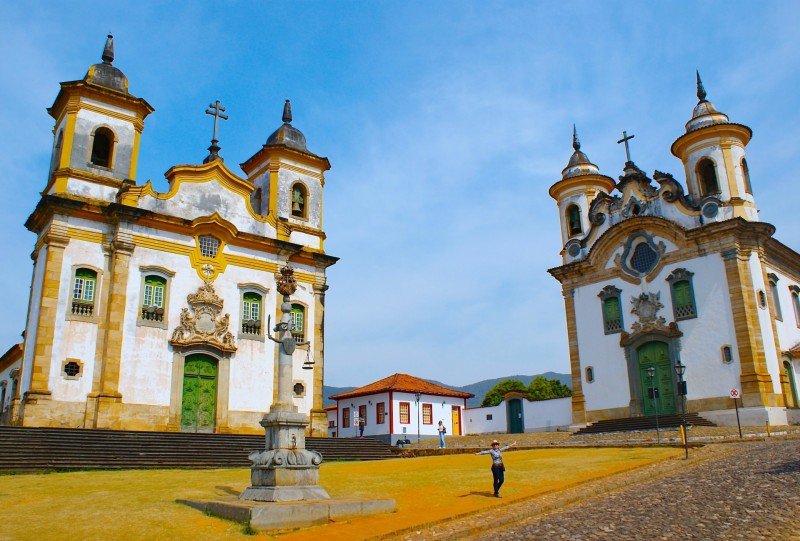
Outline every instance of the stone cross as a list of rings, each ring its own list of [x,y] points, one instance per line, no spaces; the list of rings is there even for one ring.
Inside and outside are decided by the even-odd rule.
[[[623,142],[625,146],[627,162],[631,162],[631,159],[628,141],[636,136],[634,135],[628,136],[626,131],[623,131],[623,138],[616,142],[619,144]]]
[[[209,109],[206,110],[205,113],[214,117],[213,131],[211,145],[208,149],[210,153],[205,159],[203,163],[207,163],[215,159],[223,159],[217,154],[221,148],[218,145],[217,132],[219,119],[228,120],[228,116],[222,113],[227,109],[221,105],[220,100],[216,100],[215,102],[209,105]]]

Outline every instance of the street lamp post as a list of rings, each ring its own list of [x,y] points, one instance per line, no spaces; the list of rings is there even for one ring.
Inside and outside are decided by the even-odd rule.
[[[657,439],[657,443],[660,444],[660,431],[659,424],[658,401],[658,391],[654,384],[654,378],[656,370],[654,366],[647,367],[647,374],[650,380],[650,392],[654,401],[656,423]]]
[[[420,437],[421,439],[420,432],[420,401],[421,393],[417,392],[416,391],[415,395],[417,407],[417,413],[418,413],[417,417],[418,439],[418,445],[420,442]]]
[[[688,436],[686,424],[686,403],[687,387],[686,383],[683,379],[686,367],[678,360],[675,366],[675,371],[678,378],[678,389],[680,397],[683,435],[685,454],[685,459],[688,459]]]

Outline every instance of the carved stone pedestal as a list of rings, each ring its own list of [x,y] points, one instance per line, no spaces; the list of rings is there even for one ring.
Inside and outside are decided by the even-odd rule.
[[[258,452],[253,452],[249,457],[253,464],[251,468],[251,485],[238,497],[243,500],[271,502],[329,499],[329,495],[319,484],[319,466],[323,457],[318,453],[305,449],[305,429],[309,421],[305,414],[291,411],[273,411],[281,406],[276,407],[260,423],[266,430],[266,450]]]

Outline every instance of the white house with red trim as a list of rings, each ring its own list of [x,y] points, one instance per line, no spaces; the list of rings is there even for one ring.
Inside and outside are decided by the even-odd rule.
[[[336,410],[328,410],[331,421],[331,411],[335,411],[336,438],[355,437],[360,435],[358,419],[364,419],[364,435],[394,444],[399,440],[438,437],[438,421],[443,420],[448,435],[464,435],[463,413],[466,408],[466,401],[473,394],[453,390],[410,375],[398,373],[362,387],[329,397],[337,402]]]

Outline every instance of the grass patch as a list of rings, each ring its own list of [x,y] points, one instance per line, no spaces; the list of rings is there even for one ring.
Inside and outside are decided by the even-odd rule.
[[[4,525],[2,535],[19,540],[58,539],[193,540],[269,538],[255,533],[249,525],[219,519],[175,502],[179,499],[234,499],[249,483],[249,469],[94,471],[0,476],[0,520]],[[502,500],[491,497],[490,459],[486,456],[452,455],[370,462],[332,462],[322,464],[321,483],[332,497],[395,498],[398,506],[398,513],[358,519],[285,533],[280,539],[353,540],[375,536],[501,505],[569,487],[581,482],[645,465],[682,454],[682,449],[659,448],[593,449],[548,449],[507,452],[505,458],[507,469]]]

